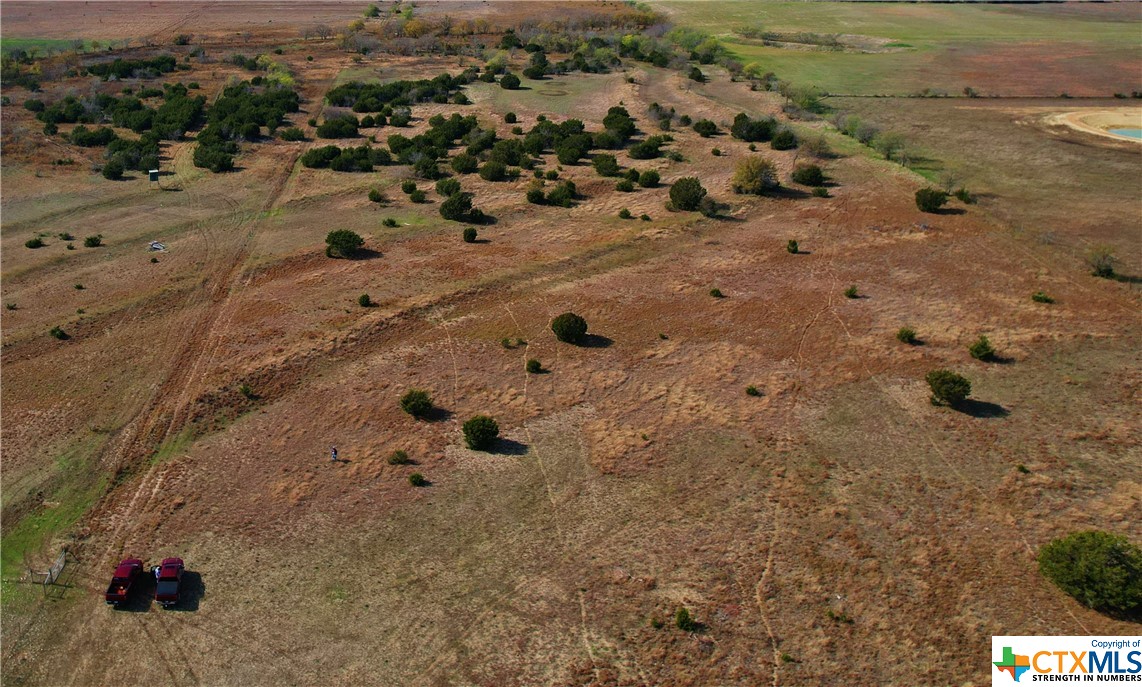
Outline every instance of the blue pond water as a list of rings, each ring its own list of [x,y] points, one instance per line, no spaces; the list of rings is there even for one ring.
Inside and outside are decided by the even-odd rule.
[[[1110,133],[1142,140],[1142,129],[1136,128],[1115,128],[1109,130]]]

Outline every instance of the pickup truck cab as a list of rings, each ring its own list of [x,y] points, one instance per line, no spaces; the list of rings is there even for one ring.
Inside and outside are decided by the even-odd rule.
[[[158,571],[155,597],[156,601],[165,608],[177,605],[179,600],[180,585],[184,570],[184,561],[180,558],[167,558],[162,561]]]
[[[118,606],[127,601],[133,584],[143,570],[143,561],[135,558],[129,558],[121,561],[115,570],[112,580],[105,594],[105,600],[107,604]]]

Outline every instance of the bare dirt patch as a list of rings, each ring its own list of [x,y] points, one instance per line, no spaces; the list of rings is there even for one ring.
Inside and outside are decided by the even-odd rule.
[[[1085,133],[1114,140],[1138,143],[1142,140],[1111,131],[1111,129],[1142,129],[1142,108],[1118,108],[1106,110],[1082,110],[1049,115],[1043,118],[1043,124],[1048,127],[1061,125]]]

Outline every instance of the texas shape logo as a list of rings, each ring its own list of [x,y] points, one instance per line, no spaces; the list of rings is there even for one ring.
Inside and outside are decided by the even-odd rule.
[[[1029,657],[1025,655],[1014,654],[1012,648],[1005,646],[1003,649],[1003,657],[1001,661],[992,662],[1000,672],[1009,672],[1015,682],[1018,682],[1022,674],[1030,669],[1030,664]]]

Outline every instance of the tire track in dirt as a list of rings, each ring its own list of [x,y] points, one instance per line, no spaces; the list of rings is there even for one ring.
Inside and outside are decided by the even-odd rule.
[[[925,423],[908,400],[901,397],[887,386],[879,376],[873,374],[868,364],[867,356],[860,352],[859,358],[866,377],[871,380],[885,397],[890,399],[902,410],[909,421],[940,459],[941,463],[951,471],[962,485],[976,492],[984,503],[988,503],[996,507],[1002,512],[1008,528],[1016,534],[1031,560],[1035,559],[1035,552],[1024,534],[1017,518],[1001,502],[994,499],[961,471],[938,444]],[[846,340],[851,344],[855,341],[850,329],[839,313],[834,309],[832,313],[845,334]],[[917,473],[924,481],[928,489],[933,490],[931,485],[920,461],[912,459]],[[1088,629],[1069,607],[1064,607],[1068,614],[1085,634],[1090,634]],[[1033,606],[1028,606],[1029,613],[1045,626],[1049,625],[1038,613]],[[834,276],[834,290],[839,287],[840,281]]]
[[[780,654],[775,633],[768,613],[765,609],[765,597],[763,593],[767,585],[768,578],[772,575],[774,566],[774,555],[780,531],[780,503],[774,503],[774,508],[770,538],[765,566],[754,591],[755,599],[761,615],[771,647],[773,657],[772,686],[777,687],[779,683],[779,668],[781,664]]]
[[[249,254],[253,232],[248,232],[228,254],[218,246],[213,230],[204,224],[202,233],[218,266],[207,276],[202,288],[188,296],[184,309],[201,308],[206,310],[189,329],[178,333],[181,343],[174,356],[171,370],[158,386],[146,406],[99,452],[98,462],[114,470],[120,480],[145,463],[163,443],[183,430],[194,399],[194,384],[199,372],[212,362],[225,337],[225,327],[233,316],[233,310],[227,314],[227,306],[241,275],[241,269]],[[149,467],[129,496],[114,487],[84,519],[90,528],[93,523],[107,522],[91,539],[98,541],[100,532],[107,538],[102,553],[93,559],[97,564],[117,558],[127,548],[131,533],[142,526],[134,521],[139,513],[147,512],[152,504],[160,500],[171,464],[156,464]],[[300,150],[291,151],[293,158],[273,180],[261,206],[263,212],[273,208],[292,172]],[[242,230],[256,214],[242,211],[240,204],[225,194],[202,194],[202,196],[220,199],[230,210],[235,229]],[[81,644],[98,630],[89,622],[70,637],[72,645]],[[81,661],[66,681],[68,685],[84,680]],[[8,653],[9,657],[21,648],[18,643]]]
[[[221,265],[216,271],[208,292],[193,295],[208,309],[185,335],[172,372],[161,386],[150,409],[142,419],[140,431],[132,434],[120,454],[117,470],[129,469],[185,429],[190,411],[197,397],[195,384],[215,362],[237,309],[230,302],[241,276],[241,269],[249,255],[253,231],[245,232],[231,256],[224,256],[210,221],[200,224],[202,236],[207,243],[208,259],[218,255]],[[244,211],[240,203],[224,192],[200,195],[220,200],[229,208],[233,223],[231,233],[241,233],[253,218],[276,207],[288,182],[296,171],[301,147],[290,148],[288,163],[279,165],[257,213]],[[117,547],[121,555],[128,542],[131,516],[139,512],[147,512],[161,494],[161,479],[169,465],[152,465],[144,476],[126,511],[120,511],[113,516],[117,520],[108,551],[103,560]],[[150,488],[150,494],[141,507],[133,505],[157,472],[160,483]],[[187,145],[176,152],[177,160],[183,162],[192,149]],[[194,199],[201,196],[188,189],[183,189]],[[186,307],[193,307],[198,303],[188,303]],[[177,361],[190,361],[183,365]]]
[[[175,20],[161,27],[144,38],[144,41],[148,40],[155,41],[162,38],[165,35],[173,32],[182,27],[191,21],[201,16],[209,9],[218,4],[217,2],[211,2],[192,10],[182,17]]]
[[[534,453],[537,465],[543,477],[548,500],[552,508],[552,521],[561,540],[566,540],[558,515],[559,510],[550,478],[527,422],[522,426],[528,439],[529,453]],[[580,586],[578,593],[580,612],[580,632],[581,638],[597,682],[600,678],[599,667],[591,642],[591,633],[587,622],[588,615],[585,595]],[[532,354],[530,348],[533,337],[525,332],[509,305],[505,302],[503,306],[516,328],[518,338],[526,335],[527,345],[522,349],[523,371],[523,379],[522,390],[525,408],[527,404],[529,383],[531,376],[526,367],[527,360]],[[606,643],[621,657],[625,657],[645,682],[648,677],[635,656],[603,638]],[[550,304],[541,297],[548,314],[544,322],[550,321],[553,316]],[[556,346],[556,367],[558,360],[558,346]]]

